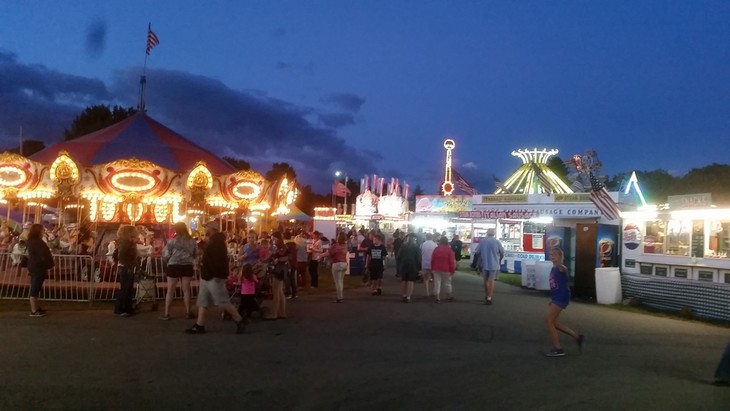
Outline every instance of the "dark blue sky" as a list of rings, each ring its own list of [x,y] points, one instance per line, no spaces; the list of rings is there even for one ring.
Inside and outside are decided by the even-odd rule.
[[[21,124],[25,137],[54,142],[84,106],[94,103],[136,105],[148,21],[161,40],[147,61],[149,115],[222,155],[242,156],[263,173],[274,162],[287,161],[297,169],[300,181],[325,192],[337,168],[356,178],[366,173],[403,178],[432,192],[442,175],[444,138],[455,138],[454,165],[483,192],[493,192],[492,174],[503,180],[522,163],[509,153],[518,148],[557,148],[563,158],[595,148],[608,175],[624,171],[664,169],[677,174],[715,162],[726,163],[730,136],[730,1],[268,1],[190,2],[168,1],[66,1],[0,1],[0,144],[13,146]]]

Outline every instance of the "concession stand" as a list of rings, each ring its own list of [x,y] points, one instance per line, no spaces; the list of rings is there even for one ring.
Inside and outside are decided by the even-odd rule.
[[[663,309],[676,310],[689,309],[696,315],[711,318],[730,320],[730,257],[730,207],[714,205],[709,192],[691,195],[669,196],[666,204],[640,207],[633,211],[622,211],[621,267],[624,292],[627,297],[634,297],[648,305]]]

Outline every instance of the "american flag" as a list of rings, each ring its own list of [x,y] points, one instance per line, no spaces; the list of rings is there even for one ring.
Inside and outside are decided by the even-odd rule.
[[[336,181],[333,185],[332,190],[333,190],[333,194],[337,197],[345,197],[352,192],[347,188],[347,186],[340,181]]]
[[[159,40],[157,36],[151,29],[151,22],[148,26],[148,31],[146,47],[146,55],[150,55],[151,50],[157,45],[159,44]]]
[[[601,212],[603,216],[610,220],[617,220],[620,216],[620,210],[605,188],[598,180],[593,173],[589,173],[589,177],[591,185],[591,189],[590,198],[591,200]]]
[[[477,194],[476,189],[464,179],[462,175],[452,168],[452,177],[453,183],[455,188],[461,190],[469,195],[473,195]]]

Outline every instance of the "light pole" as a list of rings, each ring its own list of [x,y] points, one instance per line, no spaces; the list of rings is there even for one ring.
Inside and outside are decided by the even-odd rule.
[[[344,203],[343,214],[348,214],[347,209],[348,191],[347,186],[349,179],[348,175],[338,170],[338,171],[335,172],[335,176],[339,179],[340,176],[345,175],[345,181],[344,186],[345,184]]]

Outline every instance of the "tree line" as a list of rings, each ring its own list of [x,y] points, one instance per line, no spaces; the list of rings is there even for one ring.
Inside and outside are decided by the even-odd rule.
[[[675,176],[662,169],[647,171],[636,171],[640,188],[649,203],[666,203],[667,196],[687,194],[711,193],[713,202],[718,205],[730,205],[730,165],[714,163],[704,167],[693,169],[683,176]],[[118,106],[94,105],[85,108],[80,114],[76,116],[69,127],[62,132],[65,141],[74,139],[115,124],[137,113],[137,109]],[[332,193],[318,194],[310,186],[300,184],[299,189],[300,193],[296,205],[304,212],[312,216],[315,207],[331,205]],[[272,168],[263,174],[267,180],[274,181],[285,175],[290,179],[296,179],[296,172],[292,166],[285,162],[271,164]],[[37,140],[24,140],[21,147],[8,148],[4,151],[21,153],[25,156],[29,156],[45,148],[45,143]],[[633,171],[626,171],[607,178],[606,186],[609,191],[617,191],[624,188]],[[563,159],[552,157],[547,166],[568,185],[568,170]],[[222,157],[237,170],[251,170],[250,164],[244,158]],[[414,210],[416,196],[426,194],[419,184],[413,190],[409,199],[409,209]],[[354,195],[360,191],[360,182],[350,179],[346,184]]]

